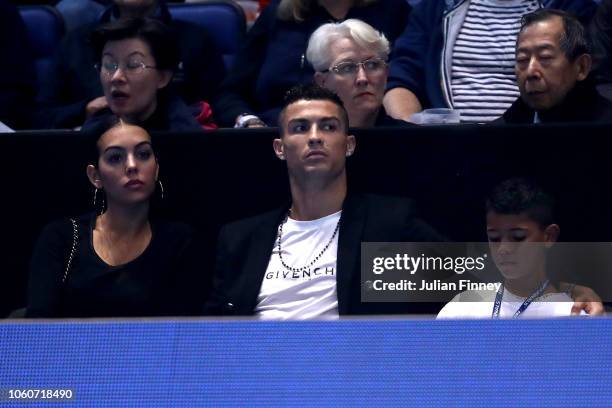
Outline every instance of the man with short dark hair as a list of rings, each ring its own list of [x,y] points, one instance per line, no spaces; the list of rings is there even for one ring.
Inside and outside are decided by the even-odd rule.
[[[356,138],[348,133],[348,116],[340,99],[330,91],[313,85],[295,87],[287,94],[284,108],[279,117],[280,137],[274,140],[273,145],[276,156],[287,163],[292,203],[277,210],[225,226],[219,234],[215,285],[206,309],[208,314],[255,315],[262,319],[332,319],[344,314],[430,313],[437,312],[438,304],[390,303],[361,303],[360,260],[361,242],[430,242],[442,239],[433,229],[415,217],[413,204],[409,200],[348,193],[345,160],[355,152]]]
[[[580,122],[605,122],[612,121],[612,103],[599,95],[588,75],[591,70],[592,60],[589,43],[583,26],[576,18],[562,11],[546,9],[542,9],[523,16],[521,29],[517,38],[515,71],[520,92],[520,97],[504,114],[499,122],[512,123]]]

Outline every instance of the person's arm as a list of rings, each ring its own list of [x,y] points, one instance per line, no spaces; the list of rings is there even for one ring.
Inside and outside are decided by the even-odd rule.
[[[276,18],[276,7],[266,7],[249,31],[241,48],[234,59],[233,66],[220,88],[217,97],[213,101],[213,114],[220,125],[226,127],[235,127],[238,117],[243,114],[255,115],[255,109],[253,105],[255,98],[256,87],[260,69],[264,62],[269,38],[269,31],[272,20]]]
[[[592,316],[600,316],[604,314],[604,307],[601,299],[592,289],[588,287],[561,282],[559,285],[560,289],[568,294],[574,301],[571,311],[571,315],[578,315],[583,311]]]
[[[408,89],[398,87],[390,90],[386,93],[383,99],[383,104],[388,115],[396,119],[408,121],[411,115],[421,111],[422,107],[416,95]]]
[[[60,312],[61,291],[63,285],[62,280],[72,243],[72,235],[73,227],[70,221],[63,220],[51,224],[44,228],[36,244],[30,261],[28,289],[27,317],[57,317]]]
[[[422,1],[413,8],[404,31],[396,40],[391,54],[387,87],[387,91],[383,100],[384,107],[389,115],[397,119],[406,120],[414,113],[420,112],[427,104],[427,84],[434,80],[430,77],[435,74],[429,71],[433,69],[440,70],[439,65],[435,67],[426,66],[432,63],[430,59],[430,49],[440,40],[441,20],[444,1],[439,0]]]

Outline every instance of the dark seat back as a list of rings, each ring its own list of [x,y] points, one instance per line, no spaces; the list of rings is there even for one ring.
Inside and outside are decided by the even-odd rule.
[[[230,68],[233,62],[234,57],[243,41],[246,30],[246,21],[244,13],[241,7],[232,1],[218,0],[220,1],[209,1],[198,3],[174,4],[168,4],[169,11],[174,19],[193,23],[203,27],[210,33],[217,47],[223,55],[226,68]]]
[[[39,6],[25,6],[19,7],[19,11],[28,32],[34,53],[36,74],[39,84],[45,78],[49,78],[53,58],[64,33],[64,22],[62,16],[54,7],[41,5]]]

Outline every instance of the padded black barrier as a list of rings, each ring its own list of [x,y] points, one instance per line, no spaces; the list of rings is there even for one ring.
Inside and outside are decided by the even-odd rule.
[[[612,241],[611,217],[612,213],[612,125],[505,126],[465,126],[356,130],[357,150],[348,162],[350,188],[355,191],[406,196],[416,199],[423,218],[455,241],[480,241],[485,239],[483,196],[495,183],[510,176],[533,176],[558,197],[562,241]],[[202,267],[205,274],[210,272],[216,234],[221,224],[271,209],[288,200],[289,192],[284,164],[275,158],[271,145],[277,129],[237,130],[229,129],[202,134],[155,134],[154,142],[160,161],[160,175],[164,184],[166,198],[161,213],[164,217],[189,222],[200,231],[204,242]],[[79,132],[22,132],[0,135],[0,213],[3,238],[0,248],[0,316],[25,304],[28,260],[34,243],[42,227],[53,219],[80,214],[90,210],[93,191],[85,175],[85,158],[86,140]]]

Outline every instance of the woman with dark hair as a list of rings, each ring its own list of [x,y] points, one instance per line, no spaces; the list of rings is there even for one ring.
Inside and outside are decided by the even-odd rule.
[[[86,24],[66,34],[62,40],[53,60],[51,77],[40,84],[40,92],[38,96],[39,108],[34,116],[35,121],[34,125],[39,128],[71,129],[82,126],[84,122],[99,111],[108,106],[94,64],[99,61],[99,54],[94,55],[90,41],[91,35],[100,25],[123,19],[139,17],[156,19],[166,25],[176,37],[176,48],[179,55],[178,65],[172,68],[176,71],[170,84],[181,99],[189,106],[214,99],[217,88],[226,74],[222,54],[215,44],[209,32],[203,27],[193,23],[173,18],[165,0],[113,0],[105,2],[112,4],[90,24]],[[77,2],[81,0],[67,0]]]
[[[223,83],[217,98],[213,105],[216,120],[223,126],[248,127],[255,126],[275,126],[285,93],[294,85],[312,83],[314,71],[307,61],[305,55],[310,35],[322,24],[350,19],[360,19],[385,35],[391,44],[404,31],[411,6],[404,0],[274,0],[261,14],[247,35],[246,40],[238,54],[232,69]]]
[[[191,228],[183,224],[150,221],[149,210],[153,194],[163,196],[163,188],[159,178],[159,165],[148,133],[143,128],[125,123],[116,117],[108,117],[92,128],[92,144],[95,148],[95,157],[86,167],[87,176],[95,189],[94,205],[99,211],[72,219],[53,222],[46,227],[39,238],[31,259],[28,296],[27,317],[97,317],[178,315],[198,313],[197,298],[187,294],[192,289],[203,290],[195,281],[190,259],[192,234]]]
[[[172,92],[168,87],[178,60],[177,48],[172,34],[166,25],[155,19],[132,18],[118,20],[101,27],[93,33],[92,40],[94,51],[98,59],[96,65],[108,108],[101,111],[86,122],[83,128],[87,128],[100,119],[111,114],[115,114],[127,123],[137,124],[148,130],[163,130],[186,131],[201,130],[201,127],[190,110],[179,97]]]

